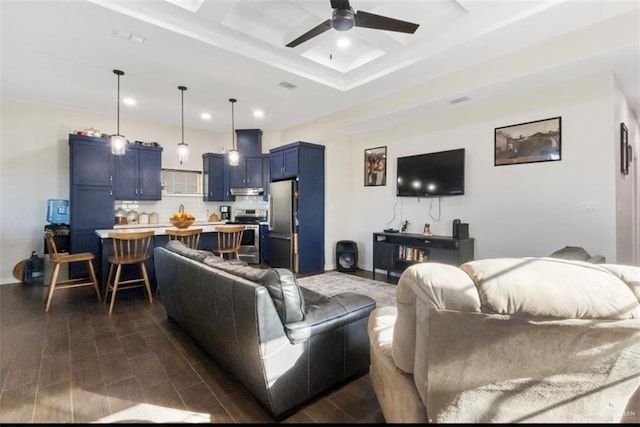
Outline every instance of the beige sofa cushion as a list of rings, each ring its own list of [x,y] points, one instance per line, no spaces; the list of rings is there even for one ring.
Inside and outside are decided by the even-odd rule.
[[[501,258],[472,261],[459,266],[472,278],[478,291],[483,312],[533,317],[543,317],[589,319],[619,319],[640,318],[640,303],[628,285],[607,269],[590,263],[552,258]]]
[[[640,319],[612,320],[560,319],[540,320],[506,315],[441,311],[432,313],[431,319],[428,385],[426,404],[430,423],[607,423],[632,422],[636,420],[631,400],[640,383]]]
[[[414,373],[416,361],[422,362],[426,361],[427,344],[429,324],[429,318],[431,310],[440,310],[444,309],[466,311],[480,311],[480,302],[474,284],[466,274],[455,266],[437,263],[420,263],[412,266],[405,270],[399,280],[396,290],[396,302],[398,313],[393,339],[393,360],[397,367],[408,373]],[[418,328],[421,332],[417,333]]]

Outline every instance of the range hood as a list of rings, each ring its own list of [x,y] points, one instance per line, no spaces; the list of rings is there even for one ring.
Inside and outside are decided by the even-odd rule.
[[[238,196],[247,196],[262,195],[264,191],[263,188],[259,188],[256,187],[252,188],[232,188],[230,189],[231,195]]]

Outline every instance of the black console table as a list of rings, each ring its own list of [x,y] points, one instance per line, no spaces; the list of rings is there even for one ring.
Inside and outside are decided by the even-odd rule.
[[[421,234],[393,233],[379,232],[381,233],[373,233],[373,274],[375,278],[376,269],[387,270],[387,277],[392,272],[400,273],[410,266],[416,263],[431,261],[454,265],[459,265],[474,259],[474,239],[457,239],[447,236],[426,236]]]

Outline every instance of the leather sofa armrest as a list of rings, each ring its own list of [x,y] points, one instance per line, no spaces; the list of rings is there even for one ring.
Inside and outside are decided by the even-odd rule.
[[[304,320],[285,324],[285,331],[292,343],[302,342],[312,337],[348,324],[363,318],[367,318],[376,306],[376,301],[365,295],[350,292],[346,292],[327,297],[321,294],[305,292],[305,302],[306,308]]]

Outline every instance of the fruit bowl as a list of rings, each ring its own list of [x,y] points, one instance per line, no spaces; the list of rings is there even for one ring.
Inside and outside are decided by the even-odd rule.
[[[195,219],[193,218],[176,218],[170,217],[170,222],[176,227],[182,229],[187,228],[192,225]]]

